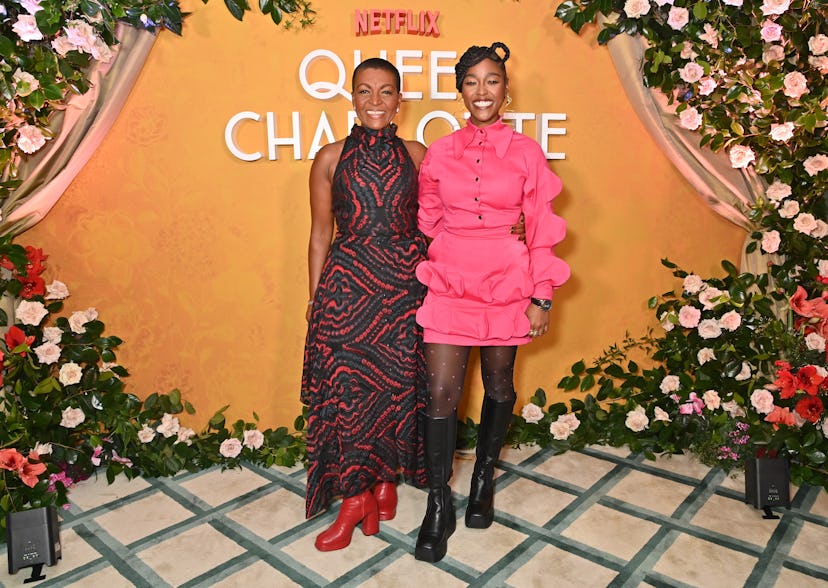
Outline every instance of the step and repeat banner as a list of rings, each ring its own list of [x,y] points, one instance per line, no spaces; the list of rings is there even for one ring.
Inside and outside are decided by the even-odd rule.
[[[606,49],[596,44],[594,29],[575,36],[553,16],[557,3],[539,0],[464,0],[370,4],[348,0],[315,0],[316,22],[310,29],[283,30],[256,12],[236,22],[220,1],[191,4],[182,38],[163,31],[117,123],[90,161],[46,219],[18,240],[48,252],[51,277],[67,282],[72,292],[66,311],[96,307],[110,334],[126,340],[117,359],[132,372],[127,389],[140,396],[177,387],[198,409],[194,424],[204,424],[212,412],[228,404],[230,418],[260,417],[263,426],[290,425],[302,407],[298,401],[307,299],[308,175],[314,155],[322,145],[347,136],[354,119],[349,96],[353,67],[366,57],[381,56],[395,63],[403,74],[404,101],[397,119],[400,135],[428,143],[463,124],[464,108],[454,88],[453,63],[468,46],[505,42],[513,53],[508,65],[513,100],[505,117],[516,129],[537,140],[565,186],[555,208],[568,222],[568,238],[556,251],[572,265],[573,277],[556,295],[550,334],[521,349],[517,365],[518,408],[541,386],[550,396],[572,362],[593,357],[628,333],[640,334],[651,322],[645,299],[678,285],[658,261],[664,256],[698,273],[715,272],[721,258],[737,258],[744,234],[712,213],[656,147],[628,105]],[[464,407],[476,421],[482,394],[477,360],[471,365]]]

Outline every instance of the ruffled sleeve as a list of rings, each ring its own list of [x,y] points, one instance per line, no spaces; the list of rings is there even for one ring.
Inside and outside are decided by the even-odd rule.
[[[433,153],[433,146],[427,152],[420,166],[419,175],[419,196],[418,225],[420,230],[429,237],[433,238],[441,231],[443,220],[443,206],[439,193],[438,170],[434,169],[436,162]]]
[[[554,290],[562,285],[570,276],[570,269],[567,263],[555,255],[553,247],[563,240],[566,232],[566,222],[553,212],[552,201],[560,193],[562,186],[561,180],[550,170],[544,154],[538,145],[532,141],[532,147],[527,149],[526,156],[528,168],[528,176],[524,188],[524,195],[522,209],[525,217],[526,231],[526,241],[530,256],[530,274],[534,283],[533,298],[551,299]]]

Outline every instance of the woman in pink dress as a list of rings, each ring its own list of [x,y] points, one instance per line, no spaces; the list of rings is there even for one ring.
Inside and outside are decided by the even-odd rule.
[[[465,519],[468,528],[488,528],[493,520],[493,470],[509,426],[516,396],[512,377],[517,347],[547,333],[553,291],[570,277],[569,265],[555,256],[552,248],[564,238],[565,222],[553,213],[551,202],[561,189],[560,179],[551,171],[539,143],[514,131],[501,120],[500,109],[508,99],[509,82],[505,66],[510,50],[499,41],[489,47],[471,46],[456,64],[456,85],[470,114],[467,126],[431,144],[419,170],[419,228],[432,239],[427,260],[417,265],[417,277],[429,290],[416,316],[423,329],[429,390],[425,415],[425,446],[429,488],[427,511],[416,543],[415,558],[433,563],[443,558],[456,521],[449,483],[456,438],[457,409],[462,393],[470,347],[479,346],[485,395],[480,420],[476,460]],[[517,241],[509,230],[524,213],[526,242]]]

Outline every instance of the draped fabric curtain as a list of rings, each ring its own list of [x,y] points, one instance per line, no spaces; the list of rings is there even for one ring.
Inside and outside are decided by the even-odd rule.
[[[751,170],[737,170],[732,167],[728,156],[723,152],[714,153],[707,148],[699,147],[700,134],[679,127],[674,105],[668,105],[666,96],[659,91],[644,86],[641,67],[646,46],[643,39],[626,35],[617,35],[608,45],[616,69],[629,101],[652,137],[674,165],[691,184],[707,204],[719,215],[749,232],[753,230],[745,213],[765,189],[762,180]],[[755,253],[742,255],[741,265],[743,271],[759,274],[767,272],[767,258],[757,249]]]
[[[44,218],[95,151],[115,121],[131,90],[157,37],[149,32],[120,24],[115,31],[120,42],[109,64],[96,62],[89,74],[91,86],[86,94],[72,96],[67,102],[63,111],[57,113],[50,125],[55,137],[40,151],[20,164],[18,168],[18,177],[24,181],[2,205],[2,221],[0,235],[18,235]]]

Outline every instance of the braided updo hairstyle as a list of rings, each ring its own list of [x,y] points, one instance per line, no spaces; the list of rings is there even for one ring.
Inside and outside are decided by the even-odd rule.
[[[490,59],[499,65],[503,71],[505,77],[507,78],[506,72],[505,63],[509,58],[510,52],[509,48],[502,42],[494,42],[491,46],[487,47],[483,46],[472,46],[468,48],[460,58],[455,66],[456,84],[456,89],[462,93],[462,83],[469,69],[485,59]],[[501,49],[503,53],[502,57],[496,50]]]

